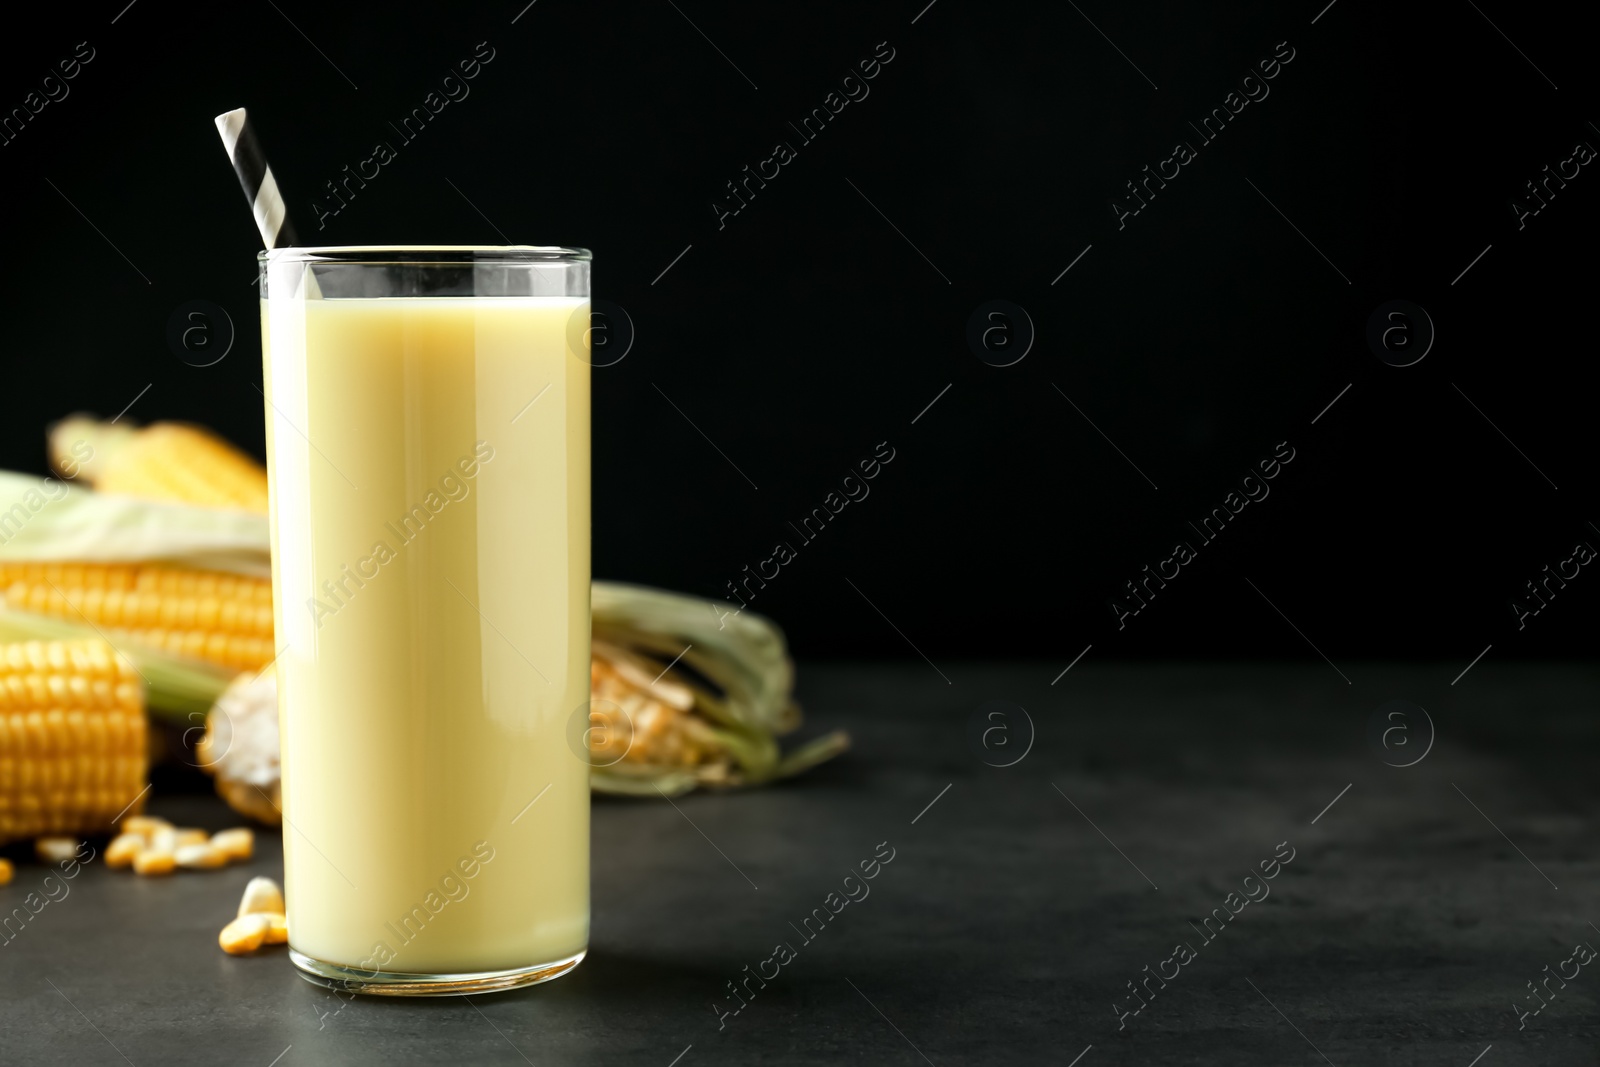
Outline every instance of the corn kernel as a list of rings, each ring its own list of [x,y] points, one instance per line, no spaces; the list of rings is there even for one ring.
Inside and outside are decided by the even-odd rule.
[[[219,850],[231,861],[241,861],[250,859],[253,853],[253,834],[250,829],[241,827],[218,832],[211,837],[210,844]]]
[[[263,577],[238,577],[166,564],[81,563],[51,568],[0,564],[0,598],[11,607],[90,623],[107,631],[113,639],[207,659],[229,668],[258,670],[274,657],[270,580]]]
[[[202,843],[181,845],[175,850],[174,857],[176,865],[188,869],[214,869],[226,865],[227,857],[219,850],[204,842]]]
[[[242,955],[259,949],[265,940],[271,925],[268,916],[260,914],[247,914],[236,918],[225,926],[219,936],[219,945],[227,953],[233,955]]]
[[[78,844],[74,839],[63,837],[40,837],[35,842],[35,854],[41,862],[54,864],[70,861],[76,857]]]
[[[269,928],[265,938],[265,944],[286,944],[288,940],[288,927],[286,917],[281,915],[269,915]]]
[[[0,857],[0,886],[7,885],[13,880],[14,874],[14,868],[12,862],[6,859]]]
[[[132,865],[139,852],[145,848],[146,842],[141,835],[133,833],[123,833],[112,839],[105,852],[105,861],[107,866],[113,868],[124,868]]]
[[[166,828],[171,828],[172,824],[165,820],[158,817],[142,815],[134,815],[124,819],[121,826],[122,832],[126,834],[136,834],[147,840],[159,829]]]
[[[133,862],[133,870],[140,875],[155,876],[171,874],[175,867],[175,857],[171,850],[148,848],[138,853]]]
[[[209,835],[203,830],[195,828],[176,828],[175,833],[175,847],[198,844],[205,844],[209,842]]]
[[[283,895],[279,887],[272,879],[264,877],[254,877],[246,886],[237,914],[240,918],[252,914],[271,914],[284,915],[286,911]]]

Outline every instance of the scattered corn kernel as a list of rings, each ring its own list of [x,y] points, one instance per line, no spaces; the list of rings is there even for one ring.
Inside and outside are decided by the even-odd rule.
[[[130,867],[139,853],[147,846],[143,837],[137,834],[125,832],[114,838],[107,847],[105,854],[105,861],[108,867],[115,868]]]
[[[122,833],[137,834],[148,840],[158,829],[171,828],[172,824],[158,817],[142,815],[134,815],[124,819],[121,826]]]
[[[219,945],[227,954],[240,955],[255,951],[264,943],[271,926],[270,918],[262,914],[247,914],[236,918],[225,926],[219,936]]]
[[[14,869],[12,864],[8,859],[0,858],[0,886],[7,885],[12,881],[14,874]]]
[[[149,848],[157,851],[172,852],[176,850],[178,844],[176,828],[169,825],[154,830],[147,839]]]
[[[208,843],[203,843],[179,845],[174,854],[174,859],[177,866],[189,869],[215,869],[227,864],[227,856]]]
[[[133,860],[133,868],[136,873],[149,876],[170,874],[175,868],[175,854],[170,850],[148,848],[141,851]]]
[[[40,837],[35,842],[35,852],[40,861],[46,863],[59,863],[69,861],[77,856],[78,842],[71,838],[63,837]]]
[[[288,940],[288,929],[286,917],[281,915],[269,915],[269,928],[265,938],[265,944],[286,944]]]
[[[195,828],[177,828],[175,832],[175,847],[182,847],[188,845],[205,844],[209,842],[210,836],[203,830]]]
[[[211,837],[210,842],[213,847],[219,849],[230,860],[249,860],[253,853],[253,832],[247,828],[236,828],[218,832]]]
[[[283,895],[279,887],[272,879],[264,877],[255,877],[247,884],[237,913],[239,917],[255,914],[268,914],[285,915],[286,911]]]

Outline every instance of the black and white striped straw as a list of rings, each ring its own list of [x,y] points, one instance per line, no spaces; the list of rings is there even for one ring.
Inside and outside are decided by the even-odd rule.
[[[244,109],[240,108],[217,116],[214,120],[247,199],[251,202],[257,226],[268,250],[297,244],[283,198]]]

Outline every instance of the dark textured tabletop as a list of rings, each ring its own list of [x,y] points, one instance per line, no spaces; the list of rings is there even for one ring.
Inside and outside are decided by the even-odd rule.
[[[1116,1064],[1555,1065],[1600,1063],[1600,967],[1582,966],[1575,945],[1600,945],[1594,766],[1600,754],[1600,671],[1587,667],[1478,664],[1455,686],[1457,666],[1341,664],[1350,685],[1326,665],[1109,666],[1085,661],[1051,684],[1061,665],[949,666],[949,685],[925,664],[801,668],[808,732],[844,725],[856,738],[849,756],[800,780],[750,794],[647,801],[596,800],[593,825],[593,933],[589,958],[570,976],[526,991],[439,1000],[342,999],[297,977],[281,949],[250,959],[222,955],[215,940],[251,874],[282,875],[278,835],[261,833],[254,862],[217,873],[144,880],[94,861],[55,899],[0,940],[0,1062],[7,1064],[635,1064]],[[168,794],[150,808],[178,822],[218,828],[238,821],[215,799]],[[24,857],[0,899],[10,911],[48,872]],[[1396,698],[1409,710],[1386,745],[1369,741],[1374,713]],[[893,852],[870,881],[846,880],[862,861]]]

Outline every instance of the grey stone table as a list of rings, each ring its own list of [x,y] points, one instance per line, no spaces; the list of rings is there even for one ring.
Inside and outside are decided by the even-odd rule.
[[[592,954],[571,976],[529,990],[455,1000],[340,999],[297,978],[281,950],[259,958],[226,958],[214,940],[251,874],[281,875],[280,839],[263,833],[254,863],[219,873],[147,881],[94,863],[0,948],[0,1062],[7,1064],[604,1064],[698,1067],[703,1064],[1362,1064],[1595,1064],[1600,1053],[1600,968],[1568,962],[1578,941],[1600,947],[1595,766],[1600,753],[1600,672],[1588,667],[1479,665],[1452,687],[1459,665],[1343,665],[1349,686],[1325,665],[1107,666],[1083,661],[1052,685],[1060,665],[944,666],[950,685],[925,665],[810,667],[800,674],[809,730],[848,726],[857,742],[850,756],[799,781],[744,795],[595,803]],[[810,941],[797,929],[883,841],[895,858]],[[235,822],[214,798],[166,793],[153,812],[215,828]],[[1437,738],[1413,711],[1387,748],[1368,744],[1372,713],[1396,697],[1425,708]],[[794,950],[775,978],[735,1001],[727,989],[765,964],[781,941]],[[46,871],[28,861],[0,896],[9,911]],[[1548,1006],[1519,1020],[1536,1003],[1527,983],[1543,981]]]

